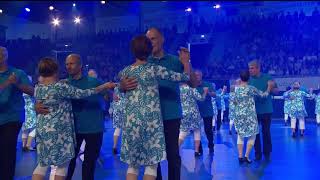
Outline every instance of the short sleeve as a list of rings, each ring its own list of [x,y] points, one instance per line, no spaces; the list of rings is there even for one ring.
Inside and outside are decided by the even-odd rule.
[[[16,75],[18,76],[19,80],[22,85],[31,85],[31,83],[27,75],[24,71],[20,70],[17,70]]]

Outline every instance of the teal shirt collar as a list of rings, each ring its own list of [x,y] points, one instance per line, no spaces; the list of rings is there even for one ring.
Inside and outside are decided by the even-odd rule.
[[[71,75],[68,76],[68,80],[71,81],[77,81],[81,80],[88,77],[86,76],[88,75],[83,75],[83,73],[79,79],[73,79]]]
[[[155,61],[155,60],[159,60],[166,59],[168,55],[167,53],[164,53],[164,56],[160,58],[159,57],[155,57],[151,55],[150,55],[148,59]]]
[[[255,76],[251,76],[252,78],[257,79],[263,76],[263,73],[261,71],[259,74]]]
[[[11,73],[11,71],[12,73],[14,68],[10,66],[8,66],[7,70],[3,72],[0,72],[0,75],[6,75]]]

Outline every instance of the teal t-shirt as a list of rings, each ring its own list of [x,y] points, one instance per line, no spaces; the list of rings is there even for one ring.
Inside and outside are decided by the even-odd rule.
[[[182,117],[182,113],[180,97],[179,83],[166,80],[160,80],[159,83],[159,88],[160,100],[162,116],[163,120],[181,119]],[[170,54],[166,54],[161,58],[148,57],[148,62],[165,67],[170,70],[180,73],[183,73],[183,66],[178,57]]]
[[[105,106],[104,100],[102,94],[98,94],[82,99],[72,100],[72,107],[74,115],[76,133],[84,133],[82,134],[91,133],[96,133],[103,132],[104,128],[104,114]],[[102,82],[95,78],[90,77],[86,76],[82,76],[81,78],[77,80],[70,78],[68,80],[70,84],[80,89],[85,89],[94,88],[102,84]]]
[[[273,108],[271,95],[270,94],[267,98],[263,98],[257,97],[255,99],[256,113],[259,114],[271,113],[273,112]],[[270,75],[263,73],[261,73],[260,76],[256,77],[251,76],[249,80],[249,85],[251,85],[264,92],[267,90],[269,80],[272,80],[272,78]]]
[[[23,122],[25,118],[25,111],[24,106],[25,104],[23,96],[23,92],[13,85],[11,85],[1,91],[0,98],[0,125],[2,125],[11,122]],[[27,76],[27,74],[22,70],[11,67],[9,67],[7,71],[0,73],[0,82],[1,84],[5,82],[12,73],[14,72],[17,77],[18,81],[18,83],[25,85],[31,85],[31,83]]]
[[[206,117],[212,117],[213,115],[213,108],[211,98],[211,96],[207,95],[204,101],[197,101],[197,102],[199,109],[201,117],[205,118]],[[204,87],[208,87],[210,92],[214,91],[211,83],[206,81],[203,81],[201,85],[200,85],[195,89],[197,89],[199,93],[203,94],[203,89]]]

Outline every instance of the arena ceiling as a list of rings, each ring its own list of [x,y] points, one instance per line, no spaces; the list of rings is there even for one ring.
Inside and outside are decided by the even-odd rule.
[[[4,14],[11,16],[27,18],[31,21],[42,23],[48,22],[51,16],[68,16],[76,14],[82,16],[92,16],[96,17],[107,16],[121,16],[125,15],[138,14],[141,10],[145,13],[150,13],[163,10],[163,9],[172,10],[182,10],[188,6],[196,7],[201,6],[211,6],[215,3],[218,3],[227,8],[231,7],[235,7],[245,5],[260,5],[263,1],[258,2],[248,1],[238,2],[240,1],[228,1],[224,2],[214,1],[159,1],[155,2],[149,1],[106,1],[106,4],[103,4],[99,1],[31,1],[0,1],[0,9],[2,9]],[[54,6],[55,10],[51,11],[49,10],[49,6]],[[26,12],[25,9],[26,7],[30,9],[30,12]],[[75,3],[77,7],[73,7],[73,3]]]

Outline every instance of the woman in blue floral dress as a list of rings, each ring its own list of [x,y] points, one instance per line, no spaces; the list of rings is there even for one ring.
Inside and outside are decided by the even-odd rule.
[[[287,87],[286,92],[285,91],[283,95],[284,101],[284,118],[285,124],[287,127],[289,116],[289,112],[291,101],[289,97],[288,99],[288,94],[290,91],[291,87]]]
[[[217,95],[220,97],[221,105],[221,124],[224,120],[224,112],[226,111],[225,98],[226,96],[225,91],[227,90],[219,89],[219,92],[222,92]],[[226,89],[225,87],[222,88]]]
[[[230,136],[232,134],[232,130],[234,123],[235,117],[236,119],[235,114],[235,106],[234,102],[235,96],[235,87],[233,84],[231,87],[230,85],[229,101],[229,112],[228,116],[229,114],[228,120],[229,118],[229,132]]]
[[[195,148],[195,156],[200,156],[199,149],[200,142],[201,138],[201,120],[202,120],[197,103],[197,101],[204,101],[206,96],[208,92],[208,87],[204,88],[204,91],[202,95],[198,92],[196,88],[192,88],[186,83],[181,83],[180,88],[180,97],[182,108],[182,113],[183,117],[181,121],[179,137],[179,146],[182,144],[185,138],[191,130],[192,130],[194,134]]]
[[[315,107],[316,121],[318,126],[320,126],[320,92],[314,97],[315,99]]]
[[[33,138],[34,140],[35,134],[36,115],[36,113],[34,107],[34,98],[27,94],[23,93],[23,97],[25,102],[25,120],[22,126],[22,130],[21,128],[22,134],[22,146],[23,146],[22,150],[25,151],[31,151],[35,150],[32,146],[31,148],[32,142]],[[31,83],[32,82],[32,78],[33,77],[29,76],[28,77]]]
[[[136,89],[128,91],[125,94],[127,101],[125,108],[125,118],[122,135],[121,153],[120,158],[121,160],[129,165],[127,173],[127,180],[137,179],[140,166],[145,166],[144,179],[155,179],[157,175],[157,169],[158,163],[166,159],[164,132],[160,106],[160,103],[158,87],[158,80],[165,79],[175,81],[188,81],[190,69],[189,62],[181,61],[184,66],[185,73],[183,74],[167,70],[165,67],[155,65],[147,62],[147,57],[152,53],[152,46],[150,41],[145,35],[141,35],[134,38],[131,42],[131,49],[136,61],[135,63],[125,68],[119,73],[120,79],[127,77],[132,77],[137,79],[138,85]]]
[[[248,81],[250,77],[249,71],[241,71],[240,76],[241,81],[235,92],[235,97],[233,102],[235,106],[235,115],[236,117],[234,122],[236,130],[238,134],[237,144],[238,148],[239,158],[239,163],[241,164],[244,162],[251,163],[251,160],[249,160],[249,155],[254,144],[256,135],[259,133],[257,116],[255,106],[255,102],[254,100],[255,96],[266,97],[268,96],[270,91],[272,88],[272,82],[268,82],[268,88],[266,92],[263,92],[252,86],[248,85]],[[245,156],[243,159],[243,154],[244,138],[248,138]]]
[[[291,125],[292,133],[292,137],[296,137],[296,123],[297,119],[299,120],[299,124],[300,134],[302,136],[304,135],[305,127],[305,117],[307,117],[307,112],[305,108],[305,103],[304,105],[305,98],[313,98],[312,91],[309,94],[301,90],[300,89],[300,82],[297,82],[297,81],[293,83],[293,88],[283,97],[291,99],[291,103],[289,109],[289,115],[291,119]]]
[[[213,109],[213,114],[212,123],[213,129],[215,132],[215,125],[217,120],[218,110],[216,101],[216,97],[211,96],[211,101]],[[216,91],[216,87],[215,83],[212,83],[213,90]]]
[[[48,107],[50,112],[46,115],[40,114],[37,115],[36,128],[36,136],[37,148],[38,164],[33,173],[32,180],[37,180],[44,179],[49,166],[57,166],[55,175],[55,179],[64,179],[67,172],[68,165],[71,159],[75,156],[74,147],[76,142],[75,140],[74,119],[73,119],[71,99],[78,99],[87,97],[98,93],[106,89],[115,87],[113,83],[107,83],[95,88],[84,90],[78,89],[64,82],[60,81],[58,83],[58,64],[53,58],[43,58],[39,63],[38,68],[39,74],[42,78],[41,83],[36,85],[35,90],[35,99],[41,102]]]
[[[126,103],[125,101],[124,94],[123,92],[122,94],[117,86],[114,90],[113,95],[113,100],[110,106],[110,111],[112,115],[113,127],[115,130],[113,136],[113,154],[118,154],[117,146],[119,137],[121,133],[121,131],[123,124],[125,116],[124,107]]]

